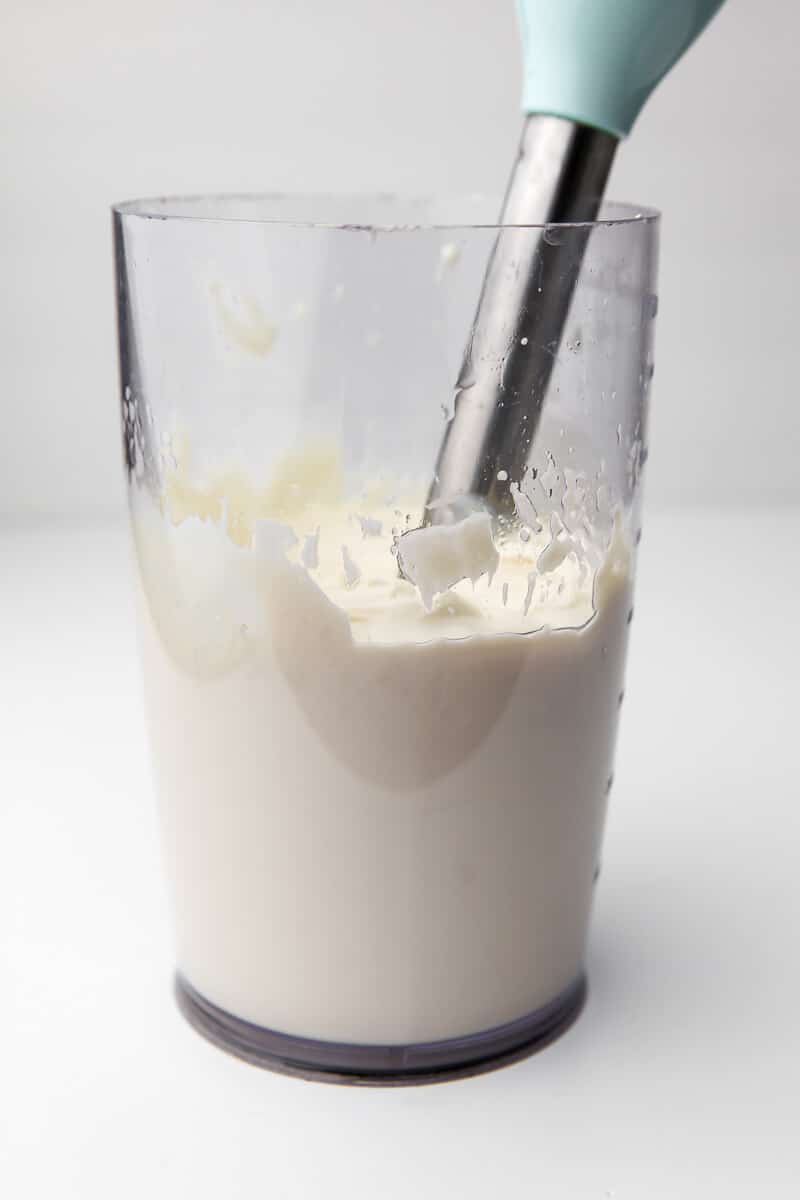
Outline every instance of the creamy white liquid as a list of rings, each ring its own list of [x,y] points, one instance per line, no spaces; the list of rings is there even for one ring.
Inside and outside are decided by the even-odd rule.
[[[135,488],[133,514],[142,583],[142,635],[149,720],[175,912],[179,970],[202,995],[239,1018],[289,1034],[356,1043],[411,1043],[471,1034],[523,1016],[551,1000],[579,976],[610,777],[630,604],[629,554],[620,522],[609,545],[581,550],[562,530],[495,548],[469,533],[467,570],[478,581],[454,583],[453,559],[414,542],[416,570],[426,572],[428,612],[417,589],[397,572],[396,511],[381,495],[346,503],[335,470],[310,456],[303,468],[315,487],[297,487],[298,463],[261,492],[232,474],[198,485],[178,470],[158,504]]]

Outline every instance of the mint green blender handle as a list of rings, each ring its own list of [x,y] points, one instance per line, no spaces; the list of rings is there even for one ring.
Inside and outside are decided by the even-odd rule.
[[[621,136],[627,135],[652,90],[707,24],[724,0],[517,0],[522,38],[524,75],[522,106],[525,112],[556,115]]]

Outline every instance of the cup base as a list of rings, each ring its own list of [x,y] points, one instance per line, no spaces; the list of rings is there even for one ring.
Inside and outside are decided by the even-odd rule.
[[[433,1083],[484,1073],[527,1057],[557,1039],[578,1018],[587,997],[587,984],[584,974],[552,1001],[524,1017],[492,1029],[464,1037],[410,1045],[362,1045],[321,1041],[282,1033],[248,1023],[220,1009],[198,993],[178,973],[175,980],[176,999],[182,1014],[199,1033],[223,1050],[253,1065],[310,1080],[360,1086],[397,1086]]]

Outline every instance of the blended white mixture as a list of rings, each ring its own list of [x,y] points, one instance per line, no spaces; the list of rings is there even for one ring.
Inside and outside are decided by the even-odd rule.
[[[142,586],[142,633],[148,713],[175,911],[179,970],[201,995],[244,1020],[290,1034],[354,1043],[411,1044],[476,1033],[526,1015],[550,1001],[580,975],[611,770],[630,607],[630,556],[621,518],[597,544],[568,532],[554,515],[544,531],[518,530],[500,545],[485,514],[474,513],[449,527],[407,533],[420,505],[388,497],[385,485],[348,502],[336,456],[322,450],[286,462],[267,486],[257,487],[233,470],[200,477],[178,459],[157,501],[134,483],[133,517]]]

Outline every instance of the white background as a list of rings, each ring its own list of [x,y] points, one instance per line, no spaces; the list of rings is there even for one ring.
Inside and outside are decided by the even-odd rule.
[[[794,376],[800,170],[796,145],[798,8],[791,0],[732,0],[649,103],[615,170],[611,194],[665,210],[648,497],[625,706],[589,956],[590,1002],[572,1031],[539,1055],[492,1075],[430,1088],[364,1091],[312,1085],[258,1071],[212,1049],[180,1020],[170,1000],[171,950],[147,760],[122,509],[108,204],[130,195],[211,190],[496,191],[503,187],[518,137],[519,68],[511,0],[408,0],[393,7],[374,0],[141,0],[135,5],[96,0],[0,0],[0,383],[2,387],[0,604],[0,1195],[18,1200],[162,1200],[412,1200],[711,1200],[793,1196],[797,1179],[796,1125],[800,1086],[797,688],[800,654],[794,599],[800,591],[800,426]]]
[[[519,56],[512,0],[406,0],[393,6],[369,0],[140,0],[134,5],[112,0],[3,0],[0,42],[0,264],[0,381],[4,416],[0,453],[0,513],[99,513],[121,508],[108,205],[124,197],[173,192],[253,190],[501,192],[518,139]],[[648,503],[782,503],[799,494],[800,425],[795,380],[800,156],[797,152],[797,55],[800,9],[792,0],[729,0],[703,37],[652,97],[616,165],[610,195],[663,209],[664,227]]]

